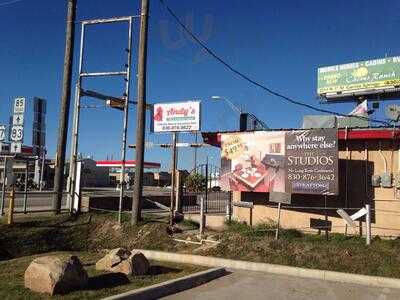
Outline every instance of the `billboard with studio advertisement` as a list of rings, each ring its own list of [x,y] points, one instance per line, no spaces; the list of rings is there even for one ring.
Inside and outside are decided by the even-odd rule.
[[[165,132],[186,132],[199,131],[201,127],[201,110],[200,101],[187,101],[185,102],[163,103],[158,103],[153,105],[152,116],[152,131],[160,133]]]
[[[338,195],[338,153],[337,130],[333,129],[321,129],[286,131],[264,131],[221,134],[221,188],[225,190],[249,192],[280,192],[296,194]]]

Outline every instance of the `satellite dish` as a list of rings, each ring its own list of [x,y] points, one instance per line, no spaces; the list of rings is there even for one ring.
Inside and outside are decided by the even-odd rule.
[[[400,117],[400,106],[395,104],[391,105],[386,106],[386,115],[389,119],[393,121],[398,122]]]

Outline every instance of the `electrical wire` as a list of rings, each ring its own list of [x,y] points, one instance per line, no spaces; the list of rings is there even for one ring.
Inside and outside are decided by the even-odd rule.
[[[23,0],[11,0],[13,1],[4,2],[0,2],[0,7],[6,6],[20,2],[25,1]]]
[[[163,0],[159,0],[165,8],[183,30],[196,42],[210,55],[232,72],[253,85],[262,89],[270,94],[282,99],[287,102],[295,105],[304,107],[318,112],[330,114],[345,117],[349,117],[349,115],[344,114],[329,110],[319,108],[314,106],[289,97],[270,88],[258,82],[231,65],[224,59],[219,56],[197,37],[181,20]],[[360,116],[350,116],[353,117],[358,118],[363,120],[367,120],[372,122],[379,123],[389,126],[390,124],[389,122],[382,120],[376,119]]]

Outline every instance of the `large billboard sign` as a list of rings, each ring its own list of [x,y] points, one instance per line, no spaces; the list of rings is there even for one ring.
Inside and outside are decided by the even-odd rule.
[[[189,102],[165,103],[159,103],[153,105],[152,117],[152,130],[155,132],[184,132],[199,131],[200,129],[201,114],[200,109],[200,101],[187,101]]]
[[[264,131],[221,134],[221,188],[225,190],[253,192],[281,192],[297,194],[307,194],[338,195],[338,152],[337,129],[328,129],[299,130],[291,131]]]
[[[326,99],[343,98],[347,96],[352,96],[384,93],[387,92],[392,92],[400,90],[400,56],[372,60],[356,62],[345,64],[324,67],[318,68],[318,87],[317,91],[319,96]]]

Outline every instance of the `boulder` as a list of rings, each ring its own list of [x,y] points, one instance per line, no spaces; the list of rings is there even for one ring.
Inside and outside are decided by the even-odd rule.
[[[143,275],[148,273],[150,266],[149,262],[146,258],[141,252],[137,251],[130,251],[126,249],[122,248],[117,248],[112,250],[102,258],[96,263],[96,270],[102,270],[111,272],[116,273],[123,273],[127,275]]]
[[[58,294],[65,294],[69,292],[83,288],[88,284],[88,276],[77,256],[73,256],[65,258],[55,256],[44,256],[34,259],[26,270],[24,276],[25,287],[30,289],[33,291],[41,293],[47,293],[51,295]]]

